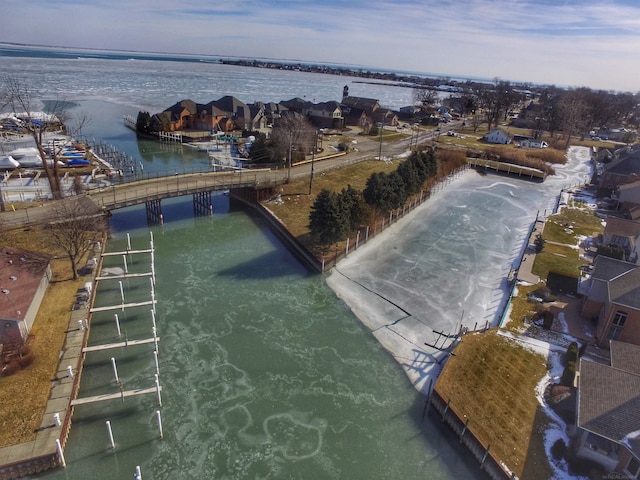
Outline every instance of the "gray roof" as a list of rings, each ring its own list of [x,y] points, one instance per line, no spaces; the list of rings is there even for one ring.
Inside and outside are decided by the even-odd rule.
[[[640,400],[640,376],[630,371],[587,360],[581,358],[580,365],[577,425],[581,428],[620,444],[625,445],[636,457],[640,457]],[[640,347],[636,347],[632,362],[637,363],[640,358]]]
[[[640,235],[640,222],[614,217],[609,217],[607,220],[604,232],[607,235],[615,235],[623,237],[638,238]]]
[[[640,376],[640,350],[640,346],[633,344],[614,340],[610,340],[610,346],[611,366],[618,369],[627,371]]]
[[[626,262],[601,255],[596,257],[594,264],[594,268],[591,277],[598,280],[609,281],[621,275],[638,268],[638,266],[632,263]]]
[[[367,111],[371,111],[375,108],[380,107],[377,99],[366,98],[362,97],[356,97],[348,96],[343,98],[341,104],[350,107],[361,108]]]
[[[640,268],[636,268],[613,279],[608,283],[609,291],[609,301],[613,303],[630,307],[636,309],[640,309]]]

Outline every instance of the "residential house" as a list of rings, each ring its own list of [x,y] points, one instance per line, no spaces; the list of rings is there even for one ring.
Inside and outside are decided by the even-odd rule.
[[[372,118],[375,123],[381,123],[386,126],[391,126],[395,127],[399,126],[399,119],[397,114],[393,111],[389,109],[384,108],[380,108],[373,112]]]
[[[191,125],[194,129],[214,132],[219,131],[229,131],[233,128],[228,129],[227,116],[226,112],[215,106],[213,102],[211,102],[205,105],[197,104],[197,114],[192,119]]]
[[[0,343],[5,344],[20,343],[25,341],[32,327],[38,310],[52,276],[50,266],[51,256],[36,252],[5,246],[0,249]]]
[[[361,97],[344,96],[340,105],[345,121],[346,125],[350,125],[364,127],[365,125],[372,124],[377,121],[374,117],[375,112],[380,108],[379,100]]]
[[[227,114],[227,118],[233,121],[234,124],[237,129],[251,129],[252,124],[251,119],[252,121],[251,111],[248,105],[236,98],[228,95],[210,103]]]
[[[509,144],[512,139],[508,133],[502,129],[494,129],[489,132],[485,137],[485,139],[488,143],[497,144]]]
[[[519,146],[523,148],[546,148],[548,147],[548,143],[544,141],[537,139],[531,138],[527,138],[519,142]]]
[[[280,104],[286,110],[294,111],[299,114],[304,116],[306,111],[312,103],[298,97],[296,97],[289,100],[281,101]]]
[[[581,287],[585,293],[581,312],[584,317],[593,319],[596,324],[596,336],[593,341],[600,347],[607,348],[610,340],[617,340],[640,345],[640,266],[600,255],[595,260],[591,277]]]
[[[624,214],[626,218],[634,220],[640,220],[640,180],[636,181],[636,182],[620,185],[617,190],[616,195],[618,202],[618,209]]]
[[[609,366],[582,358],[579,363],[577,402],[576,434],[572,440],[572,447],[577,458],[596,462],[612,474],[617,474],[615,478],[629,478],[636,479],[640,474],[640,346],[616,341],[611,341],[609,346],[611,358]]]
[[[326,128],[339,129],[344,127],[344,119],[342,115],[342,110],[339,103],[336,101],[331,101],[314,104],[309,104],[306,110],[307,117],[315,127],[322,128]]]
[[[250,117],[250,121],[247,130],[253,131],[262,130],[266,129],[270,123],[267,116],[264,103],[260,102],[254,102],[253,104],[249,104]]]
[[[598,186],[601,188],[610,188],[614,189],[624,184],[636,182],[640,177],[640,145],[633,145],[635,146],[624,147],[614,152],[612,161],[598,166]]]
[[[640,241],[640,222],[632,220],[613,217],[608,217],[603,234],[603,245],[623,247],[625,254],[624,260],[633,263],[637,263],[639,258],[638,253],[638,245]]]
[[[164,131],[171,132],[190,129],[193,129],[193,118],[197,113],[198,110],[197,105],[194,101],[187,99],[176,103],[159,114],[154,114],[151,118],[152,129],[158,131]]]

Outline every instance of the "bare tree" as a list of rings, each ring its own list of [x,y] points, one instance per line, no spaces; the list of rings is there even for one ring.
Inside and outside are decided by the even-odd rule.
[[[302,158],[311,153],[315,147],[316,131],[315,127],[303,116],[298,114],[283,115],[277,122],[273,129],[271,139],[277,150],[277,157],[286,160],[289,165],[296,158]]]
[[[23,116],[26,120],[26,127],[34,142],[42,161],[42,167],[48,180],[54,200],[63,197],[61,187],[59,159],[66,145],[70,142],[72,137],[80,132],[89,122],[88,116],[82,114],[72,121],[67,109],[69,102],[59,99],[47,102],[42,110],[47,116],[46,121],[35,116],[37,102],[34,96],[34,89],[27,81],[13,76],[7,76],[4,82],[3,94],[0,98],[0,110],[10,109],[13,113]],[[63,132],[68,141],[47,144],[45,133],[53,129]]]
[[[52,218],[47,227],[53,241],[58,249],[60,249],[69,260],[74,280],[78,278],[78,264],[89,251],[93,242],[100,240],[109,225],[105,213],[99,209],[91,199],[85,196],[76,196],[57,201]]]
[[[415,88],[412,93],[414,102],[417,104],[427,107],[431,106],[437,102],[438,96],[436,90],[429,88]]]
[[[569,146],[570,140],[572,135],[584,128],[587,109],[587,105],[584,100],[584,92],[580,90],[570,90],[560,99],[559,108],[563,133],[567,136],[566,140],[565,149]]]

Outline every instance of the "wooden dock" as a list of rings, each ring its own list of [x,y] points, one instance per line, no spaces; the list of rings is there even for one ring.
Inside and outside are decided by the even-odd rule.
[[[143,389],[137,389],[115,393],[75,399],[71,401],[71,406],[75,406],[109,400],[124,399],[125,397],[129,397],[146,394],[157,393],[158,389],[154,387]],[[162,391],[162,387],[160,385],[159,390]]]
[[[98,276],[94,279],[97,281],[105,280],[124,279],[142,277],[149,277],[153,275],[152,272],[147,272],[143,273],[128,273],[117,275]]]
[[[91,352],[100,351],[118,348],[147,344],[154,343],[156,339],[159,343],[160,339],[158,336],[155,340],[152,338],[140,340],[131,340],[122,342],[107,344],[92,346],[85,347],[81,350],[86,353]]]
[[[103,257],[133,254],[151,253],[154,250],[150,249],[144,249],[140,250],[130,250],[115,252],[106,252],[102,254]]]
[[[140,307],[142,306],[153,305],[158,302],[155,300],[150,300],[150,301],[122,304],[109,306],[99,307],[94,307],[90,309],[90,313],[94,313],[98,312],[118,310],[123,310],[127,308]]]

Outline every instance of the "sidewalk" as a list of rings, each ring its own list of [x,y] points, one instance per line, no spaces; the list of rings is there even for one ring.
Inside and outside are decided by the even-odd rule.
[[[517,280],[529,283],[534,285],[539,283],[541,281],[539,277],[531,272],[535,259],[535,251],[529,248],[529,245],[533,245],[538,234],[541,234],[544,228],[544,220],[540,219],[537,219],[534,225],[530,235],[517,272]]]

